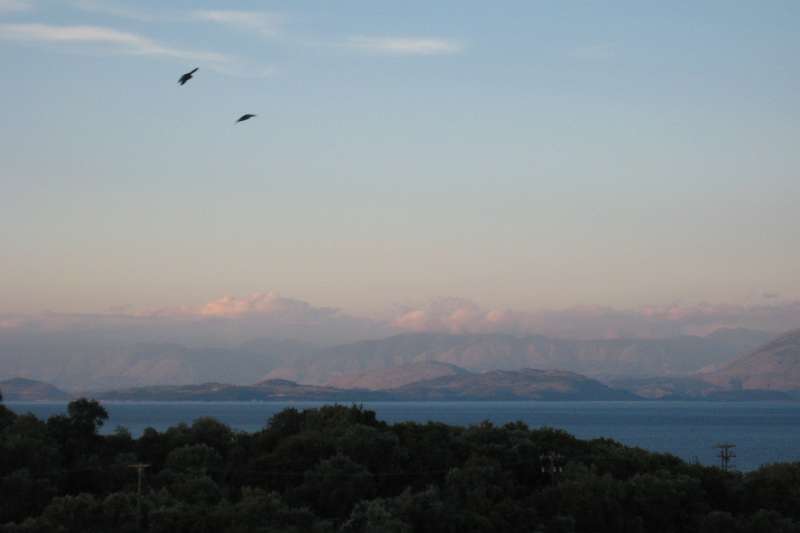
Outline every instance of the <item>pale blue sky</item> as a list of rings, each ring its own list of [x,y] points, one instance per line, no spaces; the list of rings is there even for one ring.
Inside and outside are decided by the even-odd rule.
[[[377,312],[391,305],[457,295],[490,306],[529,310],[587,305],[626,307],[688,301],[745,303],[765,291],[800,299],[800,104],[800,2],[485,2],[467,1],[217,2],[0,0],[0,312],[97,311],[120,305],[147,307],[197,305],[225,294],[242,295],[266,290],[359,313]],[[178,76],[197,65],[201,69],[185,87],[176,86]],[[235,127],[233,120],[246,111],[259,116]]]

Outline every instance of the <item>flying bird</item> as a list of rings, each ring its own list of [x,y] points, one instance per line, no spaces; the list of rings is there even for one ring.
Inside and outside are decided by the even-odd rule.
[[[256,116],[255,114],[244,114],[235,122],[237,123],[242,122],[250,119]]]
[[[191,79],[193,78],[193,74],[199,69],[195,68],[189,72],[184,74],[179,78],[178,83],[182,86],[186,83]]]

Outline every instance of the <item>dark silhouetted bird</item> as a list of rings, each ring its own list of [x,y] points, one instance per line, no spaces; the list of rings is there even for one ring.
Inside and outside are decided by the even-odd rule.
[[[183,85],[191,79],[193,78],[193,74],[199,69],[195,68],[189,72],[184,74],[179,78],[178,82],[181,86]]]
[[[255,114],[244,114],[235,122],[237,123],[242,122],[250,119],[256,116]]]

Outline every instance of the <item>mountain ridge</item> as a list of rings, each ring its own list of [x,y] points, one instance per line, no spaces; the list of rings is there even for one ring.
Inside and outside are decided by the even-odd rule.
[[[145,342],[123,345],[86,335],[43,335],[27,338],[0,333],[0,378],[20,376],[47,382],[66,390],[85,391],[160,385],[187,385],[217,381],[241,385],[251,384],[255,378],[282,378],[302,383],[319,385],[336,384],[349,386],[345,380],[356,380],[350,385],[361,386],[357,380],[376,380],[375,387],[382,387],[374,373],[403,373],[389,370],[409,365],[451,365],[475,372],[532,368],[569,370],[599,378],[621,376],[686,375],[712,364],[718,366],[755,347],[751,345],[765,333],[746,330],[716,333],[713,338],[693,337],[675,337],[667,339],[605,339],[586,341],[552,338],[540,335],[521,337],[505,334],[482,334],[411,333],[325,348],[302,342],[263,338],[234,347],[192,348],[173,343]],[[415,381],[415,376],[402,378],[397,376],[397,385]]]
[[[341,388],[359,388],[371,390],[389,390],[413,383],[444,376],[467,373],[466,369],[450,364],[430,361],[432,362],[420,362],[407,364],[382,370],[335,375],[325,381],[325,385]]]
[[[0,390],[5,401],[57,401],[66,400],[71,398],[70,394],[48,383],[41,381],[18,377],[0,381]]]
[[[602,339],[591,341],[558,339],[537,335],[521,337],[505,334],[467,334],[424,333],[398,335],[379,340],[363,341],[326,350],[323,356],[306,360],[287,368],[275,368],[267,376],[287,378],[308,383],[323,384],[330,376],[378,371],[414,363],[433,362],[450,364],[475,372],[532,368],[568,370],[597,377],[621,375],[634,376],[689,374],[710,364],[731,360],[751,346],[740,339],[735,341],[686,336],[663,339]]]
[[[123,401],[261,401],[284,400],[357,401],[427,401],[446,400],[477,401],[526,400],[583,400],[639,400],[638,396],[629,392],[613,389],[593,379],[571,372],[548,370],[522,369],[514,371],[493,371],[479,374],[467,372],[462,372],[413,383],[387,390],[339,389],[332,387],[301,384],[286,379],[269,379],[247,386],[210,383],[195,385],[146,387],[103,392],[96,395],[97,399]]]
[[[478,374],[470,373],[444,376],[403,386],[389,392],[421,400],[487,400],[491,401],[506,400],[590,400],[596,401],[623,400],[629,401],[642,399],[631,392],[611,388],[597,381],[573,372],[557,370],[544,370],[527,368],[514,371],[496,370]]]
[[[734,390],[751,390],[755,389],[785,391],[793,391],[800,390],[800,328],[786,333],[770,341],[751,352],[717,368],[699,373],[698,377],[712,384]]]

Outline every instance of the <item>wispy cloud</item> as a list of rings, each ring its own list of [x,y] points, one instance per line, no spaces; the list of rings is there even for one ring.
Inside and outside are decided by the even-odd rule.
[[[580,46],[571,50],[570,55],[572,58],[589,62],[602,62],[610,60],[614,58],[616,54],[616,51],[614,46],[610,44],[594,44],[592,45]]]
[[[192,18],[203,21],[215,23],[245,31],[255,32],[261,35],[271,37],[278,34],[284,17],[276,14],[263,12],[228,10],[197,10],[192,12]]]
[[[33,6],[31,2],[27,0],[0,0],[0,13],[7,12],[20,12],[27,11],[31,10]]]
[[[226,27],[234,31],[245,32],[271,38],[280,38],[288,42],[292,42],[282,31],[286,18],[283,14],[265,11],[201,9],[188,11],[174,10],[160,10],[156,12],[132,8],[103,0],[72,0],[72,5],[83,11],[142,21],[197,22],[215,24]],[[404,56],[425,56],[458,54],[464,50],[463,43],[454,40],[437,37],[379,36],[355,35],[336,42],[323,42],[311,40],[294,40],[295,44],[300,44],[336,48],[348,48],[374,54]],[[0,2],[20,2],[24,0],[0,0]]]
[[[238,30],[257,33],[263,36],[273,37],[278,34],[285,18],[281,14],[259,11],[225,10],[192,10],[160,9],[156,11],[146,10],[120,5],[110,1],[102,0],[73,0],[72,5],[82,11],[141,21],[182,22],[202,22],[213,23],[229,27]],[[13,2],[22,0],[0,0]]]
[[[95,26],[59,26],[33,23],[35,24],[0,24],[0,38],[17,41],[82,44],[98,44],[115,46],[114,51],[140,55],[163,56],[216,63],[224,63],[231,61],[229,57],[220,53],[197,51],[169,47],[149,38],[137,34],[121,31],[111,28]]]
[[[79,9],[88,12],[141,21],[151,21],[157,18],[154,14],[144,11],[126,6],[122,6],[106,0],[74,0],[73,5]]]
[[[0,24],[0,39],[22,42],[47,43],[70,45],[101,45],[104,53],[165,57],[198,63],[221,73],[241,77],[265,77],[272,72],[268,67],[253,65],[239,58],[220,53],[173,47],[141,35],[112,28],[96,26],[59,26],[43,24]]]
[[[393,55],[443,55],[456,54],[463,51],[463,45],[459,42],[441,38],[397,37],[353,36],[346,40],[346,46],[362,50],[371,53]]]

